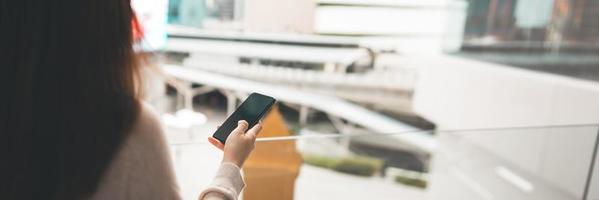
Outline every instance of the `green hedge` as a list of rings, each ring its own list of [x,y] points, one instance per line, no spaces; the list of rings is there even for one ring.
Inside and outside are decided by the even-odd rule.
[[[315,166],[319,167],[328,168],[332,168],[335,164],[337,161],[337,159],[329,157],[312,155],[304,155],[302,156],[305,163]]]
[[[406,185],[422,188],[426,188],[427,187],[427,183],[426,181],[421,179],[409,178],[400,176],[396,176],[395,179],[396,182],[399,183]]]
[[[323,156],[311,155],[304,155],[303,158],[305,163],[316,166],[320,167],[327,168],[340,172],[350,174],[361,176],[373,176],[377,172],[381,170],[382,165],[383,161],[379,159],[367,157],[359,156],[354,156],[342,158],[336,158]]]

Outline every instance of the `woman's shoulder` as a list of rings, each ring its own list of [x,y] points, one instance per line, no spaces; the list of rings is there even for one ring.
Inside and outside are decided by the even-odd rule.
[[[140,112],[137,119],[133,125],[131,130],[133,134],[137,135],[138,134],[151,135],[162,134],[162,127],[159,115],[157,110],[152,106],[148,103],[142,100]]]
[[[160,118],[159,112],[151,105],[145,102],[141,102],[141,107],[139,115],[129,134],[123,150],[143,151],[147,152],[148,156],[155,156],[155,154],[165,154],[168,150],[167,138]]]
[[[159,113],[153,106],[146,102],[142,101],[140,107],[140,111],[138,116],[131,128],[128,134],[128,141],[125,143],[134,143],[145,146],[150,145],[156,145],[156,143],[164,143],[165,141],[164,130],[161,122]]]
[[[93,199],[133,199],[156,199],[179,199],[177,186],[170,158],[169,148],[163,130],[158,112],[152,106],[142,101],[139,115],[130,132],[127,139],[114,159],[100,186],[99,190]]]
[[[141,107],[140,112],[130,131],[127,136],[127,139],[124,141],[119,153],[121,157],[121,160],[116,159],[115,163],[124,160],[130,163],[134,163],[142,165],[147,164],[143,162],[151,162],[153,157],[160,155],[165,155],[168,151],[168,147],[166,139],[158,112],[149,104],[145,102],[141,102]]]

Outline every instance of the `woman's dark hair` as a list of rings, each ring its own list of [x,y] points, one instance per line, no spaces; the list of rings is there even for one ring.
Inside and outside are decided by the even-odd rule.
[[[132,43],[135,18],[129,0],[0,0],[0,200],[21,199],[85,199],[94,193],[103,175],[126,138],[140,111],[138,96],[138,70]]]

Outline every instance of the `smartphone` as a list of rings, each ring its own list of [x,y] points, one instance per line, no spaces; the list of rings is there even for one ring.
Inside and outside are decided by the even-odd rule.
[[[237,127],[239,120],[246,120],[250,126],[247,128],[251,128],[259,122],[265,114],[269,111],[271,107],[275,104],[276,100],[272,97],[257,93],[251,93],[247,99],[234,111],[216,131],[213,135],[213,137],[220,141],[224,145],[229,134]]]

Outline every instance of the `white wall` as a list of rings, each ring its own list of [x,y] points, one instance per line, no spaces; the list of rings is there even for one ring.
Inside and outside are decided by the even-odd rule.
[[[599,83],[520,69],[483,62],[445,56],[428,56],[408,59],[417,60],[410,63],[422,62],[414,99],[415,109],[424,116],[446,129],[463,128],[529,126],[538,126],[572,124],[586,124],[599,123]]]
[[[400,1],[338,0],[323,0],[334,5],[321,6],[317,7],[315,15],[315,32],[322,34],[363,35],[386,36],[382,40],[388,44],[393,43],[400,52],[427,52],[456,51],[461,46],[466,14],[466,1],[457,0]]]
[[[166,44],[167,35],[166,34],[167,14],[168,2],[167,0],[132,0],[132,6],[135,10],[138,19],[142,26],[144,35],[144,39],[138,47],[143,48],[140,50],[149,51],[155,51],[160,50],[164,48]]]
[[[574,124],[599,124],[599,83],[575,79],[464,59],[439,56],[438,57],[412,58],[421,64],[421,71],[415,91],[414,103],[415,111],[437,124],[440,130],[454,130],[509,127],[523,127]],[[451,134],[441,131],[438,144],[449,148],[442,148],[433,161],[433,180],[431,190],[433,197],[442,197],[452,193],[461,199],[476,193],[477,187],[500,199],[545,199],[550,192],[555,197],[581,199],[586,180],[592,150],[597,132],[597,126],[577,126],[493,131],[455,132]],[[515,172],[534,186],[532,191],[524,192],[515,185],[503,187],[502,177],[489,172],[498,167],[504,167]],[[454,146],[462,143],[451,142],[457,138],[468,145],[481,149],[475,155],[465,158],[453,157],[464,150],[455,150]],[[472,169],[472,173],[448,173],[454,170],[464,168],[459,166],[461,162],[473,163],[482,162],[487,165],[476,165],[482,169]],[[464,179],[463,174],[470,176],[471,181],[453,185],[445,179]],[[476,170],[482,170],[478,175]]]
[[[243,15],[244,30],[252,32],[265,32],[278,33],[282,32],[301,33],[312,33],[314,25],[314,15],[315,3],[311,0],[253,0],[245,2],[244,17]]]

